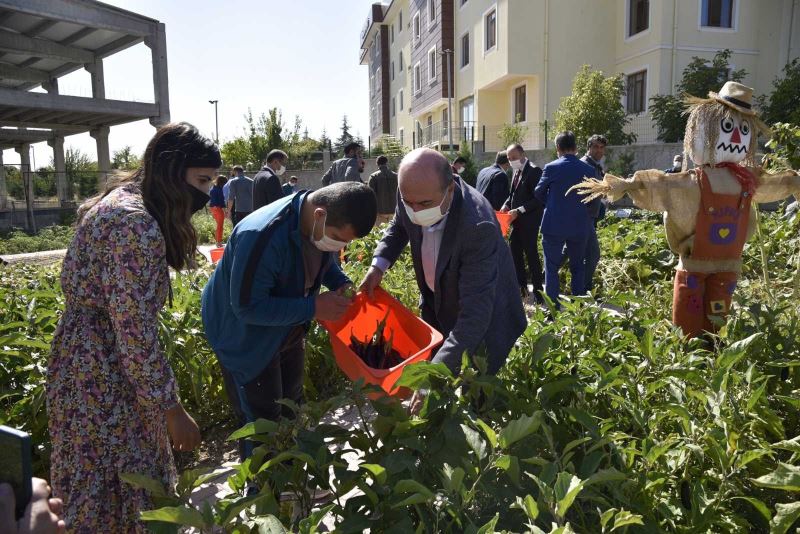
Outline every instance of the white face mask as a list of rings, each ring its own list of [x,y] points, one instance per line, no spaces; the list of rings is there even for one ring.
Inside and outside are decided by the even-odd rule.
[[[337,252],[343,249],[347,244],[347,242],[338,241],[329,237],[325,234],[325,222],[323,222],[323,237],[316,241],[314,237],[317,220],[315,218],[313,227],[312,228],[311,241],[320,251],[327,252]],[[328,218],[326,214],[325,219]]]
[[[438,206],[433,207],[422,210],[416,212],[403,201],[403,204],[407,214],[412,223],[424,227],[429,227],[439,222],[444,216],[441,210],[442,205],[447,197],[447,193],[446,193]]]
[[[281,166],[277,171],[276,169],[275,173],[277,176],[281,176],[285,173],[286,169],[285,166],[281,165]]]
[[[465,168],[464,166],[459,166],[455,168],[457,174],[461,174],[464,172]]]
[[[521,170],[523,167],[523,160],[510,160],[509,162],[511,166],[514,170],[515,171]]]

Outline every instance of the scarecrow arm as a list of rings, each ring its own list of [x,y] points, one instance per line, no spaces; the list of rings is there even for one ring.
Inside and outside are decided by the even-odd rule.
[[[656,170],[643,170],[635,173],[632,178],[624,179],[607,173],[602,181],[594,179],[587,179],[571,188],[581,195],[585,196],[582,202],[587,203],[603,195],[613,202],[618,200],[628,193],[638,208],[654,211],[666,211],[671,204],[673,197],[677,197],[687,194],[687,190],[696,190],[696,183],[692,172],[669,174]]]
[[[761,168],[750,168],[758,177],[758,186],[754,196],[754,200],[759,203],[767,203],[782,200],[791,195],[800,198],[800,176],[797,171],[792,170],[771,174]]]

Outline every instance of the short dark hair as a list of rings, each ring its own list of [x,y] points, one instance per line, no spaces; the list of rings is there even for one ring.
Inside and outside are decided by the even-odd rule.
[[[570,131],[565,131],[558,134],[555,140],[556,146],[558,150],[564,152],[571,151],[575,151],[577,148],[576,138],[574,133]]]
[[[453,166],[454,165],[461,163],[465,165],[467,164],[467,162],[466,158],[462,156],[458,156],[453,162]]]
[[[218,175],[215,181],[215,185],[218,187],[222,187],[223,186],[228,182],[228,178],[224,175],[220,174],[221,175]]]
[[[388,163],[388,158],[384,155],[382,155],[378,157],[376,161],[377,165],[387,165]]]
[[[344,153],[347,154],[352,151],[362,149],[362,147],[360,143],[356,142],[351,142],[344,146]]]
[[[298,180],[297,176],[291,176],[289,179],[289,181],[295,180],[296,181]]]
[[[314,205],[325,207],[327,212],[326,224],[339,228],[350,225],[357,237],[362,237],[370,233],[375,223],[377,216],[377,202],[373,190],[365,184],[358,182],[340,182],[322,188],[310,194],[309,199]]]
[[[275,160],[278,159],[282,161],[287,161],[288,157],[287,153],[281,150],[277,149],[272,149],[268,154],[266,160],[267,163],[271,163]]]
[[[233,171],[236,172],[242,172],[243,174],[244,170],[243,167],[241,165],[237,165],[233,167]]]
[[[598,134],[594,134],[588,139],[587,144],[587,148],[591,148],[594,145],[599,145],[606,146],[608,143],[607,139],[605,136]]]
[[[495,164],[500,165],[505,165],[509,163],[509,160],[506,151],[498,151],[495,160]]]

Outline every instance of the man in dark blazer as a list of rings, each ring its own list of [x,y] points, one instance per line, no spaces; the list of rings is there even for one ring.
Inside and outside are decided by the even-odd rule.
[[[492,207],[487,200],[473,188],[453,175],[448,161],[441,153],[421,147],[404,157],[399,168],[399,196],[394,218],[374,252],[372,265],[360,287],[369,293],[380,284],[385,272],[397,259],[409,242],[417,282],[421,293],[420,304],[422,318],[443,334],[445,339],[432,361],[445,363],[453,372],[459,372],[463,353],[474,354],[484,347],[488,356],[488,373],[496,373],[504,363],[511,349],[526,327],[527,323],[515,278],[511,254],[505,243]]]
[[[480,171],[477,178],[476,189],[487,198],[495,211],[499,211],[502,207],[509,195],[510,191],[510,187],[508,177],[506,173],[510,167],[508,158],[505,151],[501,151],[496,154],[495,164]]]
[[[598,198],[586,204],[592,224],[590,228],[585,255],[585,283],[587,292],[593,290],[593,279],[601,254],[599,242],[596,230],[599,220],[605,216],[606,210],[605,199]],[[605,150],[607,143],[606,137],[595,133],[587,140],[587,153],[580,159],[595,170],[595,178],[602,181],[605,173],[601,163],[605,155]]]
[[[543,214],[543,204],[534,196],[534,190],[542,174],[542,170],[529,161],[522,146],[515,143],[506,149],[510,165],[514,169],[509,196],[500,211],[509,213],[512,218],[512,228],[510,236],[510,245],[518,281],[522,295],[527,296],[527,284],[528,278],[525,262],[526,258],[530,270],[535,299],[537,303],[542,303],[542,269],[538,250],[539,232]]]
[[[254,177],[253,182],[253,211],[257,210],[282,198],[285,196],[280,182],[280,178],[286,170],[285,165],[288,160],[288,156],[285,152],[275,149],[268,153],[264,166]]]
[[[561,132],[556,138],[556,147],[559,158],[545,165],[541,178],[535,189],[536,196],[545,206],[541,229],[545,264],[545,282],[547,295],[557,306],[560,289],[558,273],[565,243],[570,265],[572,295],[584,295],[586,290],[584,257],[592,223],[587,206],[580,201],[582,197],[575,192],[566,193],[571,187],[581,182],[586,178],[595,176],[595,169],[576,157],[577,148],[575,136],[572,132]]]

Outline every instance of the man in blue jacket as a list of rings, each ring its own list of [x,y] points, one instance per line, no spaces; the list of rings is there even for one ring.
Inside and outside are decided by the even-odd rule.
[[[377,213],[375,194],[364,183],[342,182],[312,192],[302,191],[269,204],[238,224],[231,235],[222,258],[204,290],[202,298],[202,317],[208,341],[216,354],[223,372],[229,398],[242,424],[260,418],[274,420],[292,413],[275,401],[286,398],[299,403],[302,398],[305,334],[311,320],[338,320],[351,303],[345,292],[352,284],[334,261],[334,257],[350,240],[367,235],[374,225]],[[325,285],[330,291],[320,293],[320,285]],[[240,452],[245,456],[250,452],[243,447]]]
[[[581,202],[581,197],[575,192],[566,193],[570,188],[587,178],[595,176],[595,169],[576,157],[577,148],[575,135],[568,131],[557,134],[556,141],[558,159],[546,165],[535,191],[535,195],[545,206],[541,229],[545,264],[545,292],[557,307],[560,288],[558,272],[565,243],[570,265],[572,295],[581,295],[586,293],[584,257],[587,242],[591,229],[591,219],[585,204]]]

